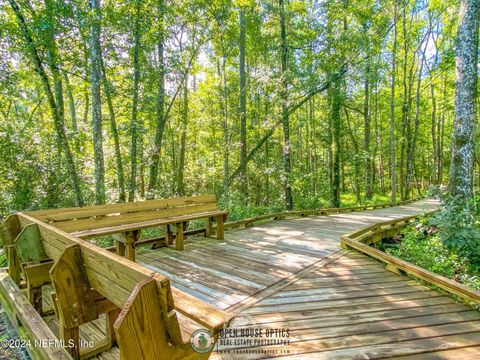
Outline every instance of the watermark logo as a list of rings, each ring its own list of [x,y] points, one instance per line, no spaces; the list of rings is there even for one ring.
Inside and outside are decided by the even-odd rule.
[[[214,338],[211,332],[205,329],[198,329],[192,333],[190,341],[192,348],[198,353],[206,353],[210,352],[213,348],[214,344]]]

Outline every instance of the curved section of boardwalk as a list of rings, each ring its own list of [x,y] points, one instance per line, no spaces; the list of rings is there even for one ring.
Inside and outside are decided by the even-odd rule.
[[[204,238],[188,238],[185,250],[181,252],[166,248],[159,250],[140,250],[138,260],[142,265],[169,276],[175,286],[222,309],[249,315],[255,327],[266,329],[289,328],[291,342],[287,353],[275,354],[275,348],[261,347],[255,348],[247,356],[238,349],[228,354],[214,354],[211,358],[266,358],[273,355],[310,359],[368,359],[394,357],[426,359],[480,359],[480,313],[464,305],[456,304],[453,299],[405,277],[388,272],[381,264],[356,252],[340,250],[339,239],[341,235],[375,222],[411,215],[434,209],[437,205],[435,201],[427,200],[403,206],[377,210],[269,222],[252,228],[227,231],[224,241]]]

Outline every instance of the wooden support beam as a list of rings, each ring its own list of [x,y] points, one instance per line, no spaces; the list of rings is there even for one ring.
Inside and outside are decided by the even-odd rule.
[[[117,244],[117,255],[124,256],[131,261],[135,261],[135,251],[136,243],[140,236],[140,230],[134,230],[120,233],[112,235]]]
[[[182,222],[176,224],[176,237],[175,246],[177,250],[184,250],[184,223]]]
[[[165,234],[166,244],[169,245],[173,244],[173,234],[171,230],[171,225],[169,224],[167,224]]]
[[[216,217],[217,229],[216,228],[217,235],[217,239],[222,240],[224,239],[224,222],[225,216],[223,215],[221,215]]]
[[[20,285],[21,274],[21,270],[20,263],[16,250],[15,245],[5,245],[5,247],[7,258],[9,275],[10,275],[15,284]]]
[[[116,254],[123,257],[125,256],[125,244],[119,241],[116,241]]]
[[[207,221],[206,232],[206,236],[209,237],[213,234],[213,219],[212,217],[208,217]]]
[[[60,337],[64,342],[66,344],[66,348],[70,355],[74,360],[81,360],[80,349],[80,342],[79,327],[68,328],[64,325],[60,324]]]

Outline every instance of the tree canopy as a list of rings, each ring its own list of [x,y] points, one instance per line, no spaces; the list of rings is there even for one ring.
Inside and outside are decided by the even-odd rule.
[[[111,0],[9,0],[0,4],[0,166],[4,174],[0,179],[0,213],[4,215],[18,210],[90,204],[215,192],[227,206],[232,203],[293,208],[340,206],[344,194],[353,194],[357,203],[369,201],[377,195],[391,196],[392,200],[405,199],[425,193],[429,186],[448,182],[455,103],[455,63],[460,5],[444,0],[339,1],[295,0],[181,0],[133,0],[122,2]],[[472,148],[470,177],[479,184],[478,148]],[[478,17],[472,16],[477,33],[464,50],[478,54]],[[475,108],[476,95],[472,95],[468,112]],[[474,125],[465,129],[470,132],[472,145]],[[449,173],[461,177],[461,168]],[[478,119],[473,111],[472,125]]]

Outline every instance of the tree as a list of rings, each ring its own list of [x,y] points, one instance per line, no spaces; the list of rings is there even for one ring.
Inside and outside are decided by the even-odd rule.
[[[239,13],[240,34],[239,39],[239,65],[240,87],[239,105],[240,119],[240,161],[241,163],[245,161],[247,154],[247,113],[246,104],[247,98],[245,62],[246,32],[245,10],[240,6]],[[247,180],[246,175],[247,167],[245,166],[242,170],[242,184],[245,195],[247,192]]]
[[[157,46],[158,68],[157,72],[158,76],[158,80],[157,81],[158,85],[156,107],[156,126],[155,131],[154,146],[151,157],[150,173],[148,189],[149,193],[149,197],[153,197],[153,193],[156,188],[158,176],[160,153],[165,125],[166,120],[164,112],[165,84],[164,46],[164,0],[158,0],[157,12],[158,14]]]
[[[97,204],[104,204],[106,199],[105,194],[105,174],[103,148],[102,119],[101,98],[102,63],[101,56],[100,33],[100,7],[99,0],[89,0],[91,10],[93,15],[92,18],[90,38],[91,90],[92,88],[92,120],[93,142],[95,169],[95,192]]]
[[[474,144],[474,133],[476,118],[476,102],[478,54],[478,33],[480,14],[480,3],[476,0],[461,0],[459,13],[457,43],[455,98],[455,114],[453,126],[451,162],[449,181],[449,190],[452,196],[457,197],[466,204],[468,199],[472,198],[473,190]]]
[[[284,2],[283,0],[279,0],[281,39],[281,103],[282,121],[284,140],[283,156],[284,164],[284,175],[285,203],[286,210],[292,210],[294,206],[293,201],[291,185],[291,170],[290,147],[290,131],[288,107],[288,93],[287,70],[287,58],[288,54],[287,49],[287,45],[285,21],[285,13]]]
[[[390,137],[389,135],[390,143],[390,166],[391,188],[391,201],[396,202],[397,185],[396,176],[396,156],[395,133],[395,83],[397,40],[397,0],[394,0],[393,31],[393,41],[392,58],[391,81],[390,109]]]
[[[131,133],[131,141],[130,160],[131,164],[130,171],[130,180],[128,198],[129,201],[135,201],[135,196],[137,184],[137,176],[138,136],[139,132],[138,119],[139,85],[140,79],[140,67],[139,63],[140,43],[140,11],[141,3],[137,0],[135,3],[134,38],[133,57],[133,95],[132,106],[131,125],[130,129]]]

